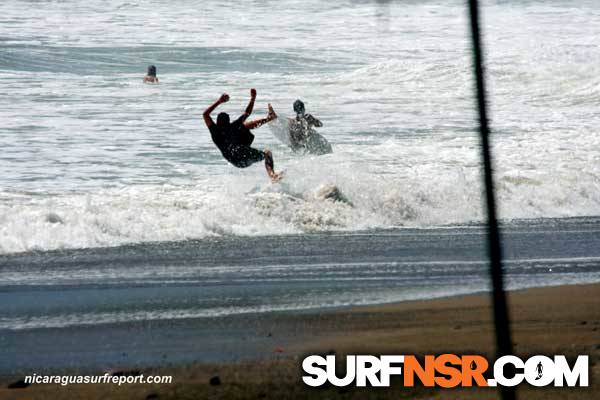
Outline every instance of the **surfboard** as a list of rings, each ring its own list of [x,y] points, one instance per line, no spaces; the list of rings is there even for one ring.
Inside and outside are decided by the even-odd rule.
[[[309,137],[307,141],[305,146],[306,152],[311,154],[320,155],[328,154],[333,152],[331,144],[321,135],[317,132],[313,132]]]
[[[291,142],[287,120],[282,118],[278,118],[268,123],[270,129],[273,134],[279,141],[288,146],[291,146]]]
[[[321,155],[332,153],[333,151],[332,147],[325,137],[313,130],[307,140],[302,143],[296,143],[290,134],[289,123],[286,118],[278,118],[275,120],[270,122],[269,126],[273,134],[278,140],[292,149],[295,153]]]

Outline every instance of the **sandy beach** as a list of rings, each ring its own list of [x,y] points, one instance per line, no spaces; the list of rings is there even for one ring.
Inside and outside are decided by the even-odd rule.
[[[338,2],[287,0],[272,2],[78,0],[42,1],[4,0],[0,22],[0,314],[0,399],[444,399],[499,398],[497,389],[442,389],[429,383],[414,388],[399,378],[389,388],[307,387],[302,380],[302,362],[308,354],[335,355],[341,365],[347,355],[482,355],[493,365],[497,358],[490,300],[489,237],[494,237],[491,196],[495,198],[505,290],[508,294],[514,354],[520,357],[564,355],[571,362],[580,355],[589,355],[589,388],[534,388],[554,376],[551,363],[536,359],[524,368],[530,382],[518,387],[519,399],[600,399],[600,137],[598,133],[600,0],[486,0],[476,9],[462,0],[428,1],[355,0]],[[138,377],[172,377],[172,383],[26,384],[25,377]],[[482,386],[501,374],[481,376],[477,363],[465,360],[461,373],[477,376]],[[423,378],[448,378],[439,364]],[[486,157],[486,120],[491,160]],[[401,367],[410,376],[412,358]]]
[[[175,399],[344,398],[481,398],[498,398],[494,389],[473,389],[447,390],[416,388],[410,389],[397,385],[387,389],[309,389],[302,384],[300,366],[303,355],[317,353],[352,354],[439,354],[444,353],[493,355],[493,330],[489,300],[485,294],[355,308],[323,313],[278,314],[273,316],[272,325],[297,331],[296,339],[279,340],[276,333],[271,334],[272,354],[266,354],[264,359],[248,362],[213,364],[195,364],[141,369],[144,374],[173,375],[173,383],[169,385],[72,385],[65,387],[57,385],[36,385],[21,389],[7,389],[7,385],[20,377],[5,378],[0,393],[2,399],[42,399],[49,398],[72,399]],[[593,399],[599,396],[597,383],[600,377],[600,284],[538,288],[512,292],[509,297],[515,353],[520,356],[564,354],[568,356],[590,355],[590,388],[532,388],[525,384],[519,387],[520,398],[535,399],[563,398],[574,399]],[[220,385],[210,385],[210,379],[219,376]]]

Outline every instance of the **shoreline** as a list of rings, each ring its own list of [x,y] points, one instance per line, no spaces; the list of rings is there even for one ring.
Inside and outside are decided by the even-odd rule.
[[[322,313],[297,313],[270,317],[271,326],[297,333],[295,337],[280,337],[278,331],[272,332],[269,356],[259,360],[212,363],[193,363],[180,365],[139,368],[145,374],[172,375],[174,384],[161,386],[145,385],[130,385],[119,387],[112,385],[76,385],[65,387],[54,385],[38,385],[19,390],[6,389],[6,384],[11,381],[8,377],[2,378],[0,397],[10,399],[55,397],[66,398],[142,398],[155,392],[160,398],[260,398],[263,393],[269,398],[311,398],[336,394],[337,389],[309,390],[300,382],[300,363],[303,355],[333,352],[337,354],[439,354],[449,352],[457,354],[481,354],[492,358],[494,351],[493,327],[489,297],[484,293],[425,300],[419,300],[370,306],[362,306]],[[525,385],[519,387],[519,392],[524,392],[528,398],[596,398],[599,392],[600,366],[600,284],[568,285],[518,290],[508,293],[515,355],[526,356],[537,354],[564,354],[569,358],[583,353],[590,355],[590,388],[550,388],[535,390]],[[388,390],[369,391],[348,388],[350,394],[355,393],[360,398],[395,398],[402,397],[427,398],[435,393],[438,398],[456,398],[458,391],[461,398],[479,398],[476,393],[489,395],[497,392],[482,389],[439,391],[421,388],[406,389],[393,387]],[[209,379],[218,374],[223,384],[211,387]]]
[[[303,231],[275,234],[271,233],[243,234],[212,234],[196,238],[152,241],[129,242],[85,247],[39,248],[7,252],[0,252],[0,260],[5,259],[33,256],[50,256],[66,254],[75,255],[79,254],[92,253],[104,254],[112,252],[126,252],[136,248],[173,247],[179,247],[210,242],[221,242],[234,241],[238,239],[259,240],[279,240],[287,237],[320,236],[350,236],[401,235],[417,232],[432,232],[460,230],[477,230],[484,234],[487,228],[486,221],[474,221],[455,222],[446,224],[417,226],[409,225],[385,226],[357,229],[328,229],[313,231]],[[500,219],[499,226],[501,230],[527,226],[533,229],[549,224],[564,225],[568,227],[574,224],[578,226],[589,224],[596,225],[600,223],[600,215],[591,215],[543,217]]]

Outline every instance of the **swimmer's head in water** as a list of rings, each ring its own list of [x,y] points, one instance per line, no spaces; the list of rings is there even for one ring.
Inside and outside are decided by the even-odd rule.
[[[305,108],[304,103],[300,100],[296,100],[293,105],[293,107],[294,111],[298,114],[304,114],[305,110]]]
[[[230,118],[228,114],[224,112],[222,112],[218,114],[217,119],[217,126],[221,127],[225,127],[229,125],[230,123]]]
[[[150,65],[149,67],[148,65],[147,75],[150,76],[156,76],[157,71],[156,66],[152,65]]]

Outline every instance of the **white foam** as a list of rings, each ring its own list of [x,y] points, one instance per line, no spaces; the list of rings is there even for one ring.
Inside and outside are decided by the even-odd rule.
[[[443,156],[456,157],[454,152],[445,153],[440,149],[437,162],[433,164],[415,162],[403,172],[403,176],[381,174],[376,171],[355,169],[345,154],[291,162],[282,185],[271,185],[259,168],[244,176],[229,176],[222,187],[208,189],[204,186],[142,185],[77,194],[56,195],[40,197],[12,196],[11,200],[0,203],[0,252],[7,253],[34,250],[112,246],[129,243],[196,239],[218,235],[275,235],[304,232],[341,230],[351,231],[375,228],[404,227],[426,227],[482,221],[480,173],[477,167],[443,167]],[[595,173],[583,174],[585,166],[581,164],[579,171],[569,168],[561,172],[532,170],[528,172],[498,169],[498,195],[502,219],[594,215],[600,206],[600,193]],[[335,184],[353,205],[321,198],[315,192],[324,184]],[[390,153],[398,150],[398,157],[410,156],[411,148],[390,143],[374,150]]]
[[[351,2],[347,4],[286,0],[278,8],[259,3],[240,9],[234,18],[224,2],[210,1],[198,12],[195,2],[184,2],[177,8],[164,1],[144,7],[122,1],[54,2],[37,9],[24,1],[6,0],[1,23],[0,96],[0,253],[190,239],[218,235],[254,235],[414,226],[422,227],[482,221],[481,176],[465,5],[459,1],[430,4],[398,2]],[[499,211],[502,219],[600,216],[600,146],[597,106],[600,95],[598,38],[600,9],[597,2],[582,2],[576,9],[566,0],[548,4],[487,1],[483,10],[489,78],[490,106]],[[248,99],[248,88],[260,84],[255,115],[264,115],[269,101],[282,117],[290,113],[293,100],[303,98],[309,111],[325,123],[319,130],[333,145],[333,155],[296,158],[264,128],[256,130],[255,146],[272,148],[277,168],[286,169],[285,189],[269,187],[261,165],[244,170],[234,169],[221,158],[202,123],[201,111],[226,89],[232,100],[219,108],[233,114],[243,110]],[[322,185],[335,184],[353,205],[320,199],[313,194]],[[161,85],[141,85],[141,79],[148,63],[157,63]]]

